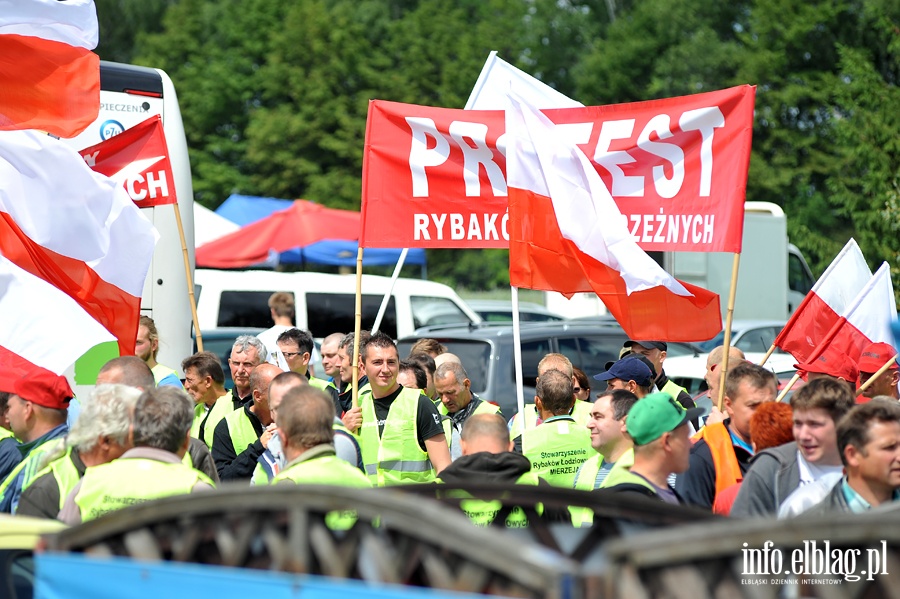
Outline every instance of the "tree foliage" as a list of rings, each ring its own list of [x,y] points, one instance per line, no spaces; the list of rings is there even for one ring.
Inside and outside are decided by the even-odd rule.
[[[98,0],[98,12],[114,14],[137,42],[130,48],[124,40],[106,47],[115,55],[167,70],[178,88],[190,148],[196,198],[212,208],[234,192],[282,197],[305,197],[334,207],[358,208],[367,105],[371,98],[461,108],[490,50],[586,104],[601,104],[690,94],[746,83],[758,86],[748,199],[777,202],[787,211],[791,237],[820,272],[850,235],[856,237],[873,265],[884,259],[895,260],[900,248],[895,229],[900,210],[898,95],[900,8],[895,0],[641,0],[306,0],[286,3],[267,0],[149,0],[144,3]],[[474,288],[506,285],[506,252],[441,250],[429,253],[429,272],[433,277]]]

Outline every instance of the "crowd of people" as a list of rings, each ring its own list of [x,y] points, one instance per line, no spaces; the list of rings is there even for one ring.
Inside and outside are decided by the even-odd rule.
[[[410,483],[463,483],[500,482],[636,495],[671,504],[686,504],[733,517],[792,517],[836,511],[860,513],[895,500],[900,489],[900,373],[896,364],[877,374],[897,353],[886,343],[869,345],[853,369],[822,361],[799,365],[805,380],[786,401],[775,401],[780,383],[769,369],[746,361],[740,350],[717,348],[707,356],[708,395],[717,399],[724,379],[723,405],[708,413],[665,373],[666,342],[629,340],[604,372],[587,375],[562,354],[549,353],[539,362],[534,401],[507,421],[496,405],[474,393],[464,363],[434,339],[422,339],[402,358],[393,339],[382,333],[329,333],[320,345],[321,372],[313,374],[310,364],[316,347],[311,332],[294,328],[292,296],[278,293],[268,302],[275,325],[260,335],[235,338],[228,361],[233,387],[225,387],[225,372],[217,355],[205,351],[186,357],[180,365],[185,378],[156,361],[160,340],[152,319],[141,316],[134,355],[115,358],[101,367],[93,393],[78,400],[78,414],[70,414],[71,392],[64,378],[45,372],[10,382],[0,395],[0,511],[80,523],[133,504],[172,495],[212,491],[223,482],[251,485],[315,483],[365,488]],[[496,511],[475,500],[461,504],[475,524],[488,525]],[[589,524],[592,516],[572,509],[573,525]],[[512,513],[505,524],[522,525],[521,513]],[[868,381],[866,392],[857,395],[856,388]]]

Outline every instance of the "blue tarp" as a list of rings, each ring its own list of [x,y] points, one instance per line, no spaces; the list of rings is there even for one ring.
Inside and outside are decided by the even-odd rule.
[[[339,240],[325,240],[306,247],[281,253],[278,262],[288,264],[301,264],[306,263],[338,266],[355,267],[358,245],[355,241]],[[276,211],[286,209],[292,205],[292,200],[233,194],[214,211],[219,215],[241,226],[246,225],[266,217]],[[391,266],[397,263],[401,250],[384,248],[366,248],[363,254],[363,265],[368,266]],[[426,264],[425,250],[420,248],[411,248],[406,256],[405,264],[422,266]]]
[[[143,562],[120,558],[89,557],[82,554],[51,554],[36,554],[35,599],[139,599],[220,597],[279,599],[332,599],[336,597],[352,597],[356,599],[472,599],[485,596],[423,588],[392,585],[370,586],[358,581],[307,575],[295,575],[265,571],[168,562]]]

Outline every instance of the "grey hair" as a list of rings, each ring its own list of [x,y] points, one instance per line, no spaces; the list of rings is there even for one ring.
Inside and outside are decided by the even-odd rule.
[[[173,386],[165,386],[144,391],[136,402],[134,413],[133,439],[135,447],[147,447],[160,449],[175,453],[182,447],[193,421],[193,402],[184,391]]]
[[[245,353],[250,346],[257,350],[258,359],[260,360],[260,363],[264,362],[268,356],[268,351],[264,343],[255,336],[251,335],[242,335],[237,337],[233,345],[233,350],[237,350],[238,353]]]
[[[120,384],[104,384],[96,387],[84,403],[77,420],[69,431],[66,442],[70,446],[84,452],[90,451],[96,447],[99,437],[108,436],[121,445],[126,443],[132,418],[132,411],[142,392],[137,388]]]
[[[433,378],[442,380],[447,377],[448,374],[452,373],[455,377],[457,383],[462,384],[464,380],[468,378],[468,376],[462,364],[455,362],[445,362],[436,368]]]

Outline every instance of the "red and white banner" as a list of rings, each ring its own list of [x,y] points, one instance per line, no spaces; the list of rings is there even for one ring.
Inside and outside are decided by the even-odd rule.
[[[155,115],[131,128],[100,143],[81,150],[80,154],[92,169],[122,184],[130,197],[140,208],[177,203],[174,181],[161,119],[159,115]]]
[[[580,149],[555,137],[553,124],[537,110],[515,99],[505,115],[510,138],[509,177],[510,282],[513,286],[570,293],[595,291],[631,339],[655,339],[669,341],[699,341],[714,337],[722,328],[718,297],[715,293],[676,281],[641,249],[629,235],[624,218],[594,168]]]
[[[111,179],[88,168],[81,156],[61,141],[32,131],[0,132],[0,253],[20,268],[46,281],[75,300],[81,308],[117,338],[121,355],[133,355],[137,332],[142,290],[158,235],[152,225],[128,197],[123,188]],[[57,321],[61,335],[68,334],[66,321]],[[4,322],[17,316],[4,314]],[[46,318],[55,319],[55,314],[49,313]]]
[[[808,362],[816,348],[826,337],[852,302],[871,279],[872,274],[857,243],[851,238],[822,275],[795,311],[775,340],[774,345],[791,354],[800,362]]]
[[[0,255],[0,313],[4,314],[0,328],[0,379],[8,382],[27,375],[32,376],[41,369],[60,375],[81,356],[94,346],[115,339],[105,328],[92,318],[68,295],[42,279],[20,268]]]
[[[0,131],[28,129],[39,129],[64,138],[74,137],[96,119],[100,109],[100,76],[99,57],[91,51],[98,44],[98,24],[93,0],[0,0]]]
[[[749,164],[755,87],[744,86],[678,98],[608,106],[542,110],[556,126],[557,134],[577,145],[589,158],[627,220],[628,231],[644,250],[739,252],[741,245],[746,180]],[[365,247],[501,248],[509,246],[504,111],[467,111],[374,101],[369,106],[363,174],[361,245]]]

